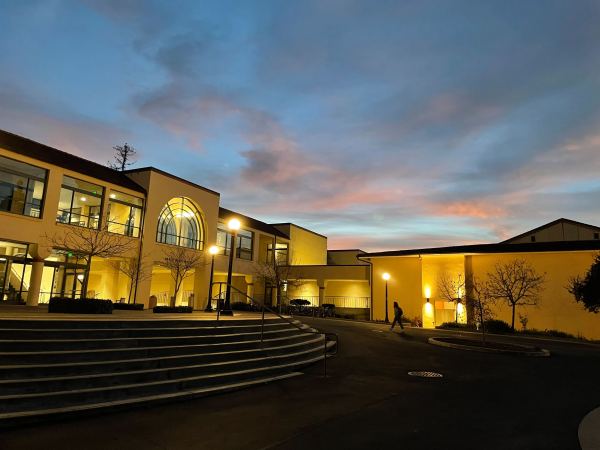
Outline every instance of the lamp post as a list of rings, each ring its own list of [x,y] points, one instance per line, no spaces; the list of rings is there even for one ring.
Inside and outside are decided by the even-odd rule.
[[[209,248],[209,252],[211,255],[211,262],[210,277],[208,294],[208,298],[207,305],[205,309],[206,312],[212,312],[212,290],[214,270],[214,265],[215,255],[219,252],[219,248],[213,245]]]
[[[385,281],[385,323],[389,323],[388,312],[388,281],[390,278],[390,274],[386,272],[382,275],[382,277]]]
[[[228,221],[228,227],[231,232],[231,239],[229,260],[227,280],[227,285],[225,302],[221,314],[224,315],[232,316],[233,312],[231,308],[231,285],[232,281],[233,259],[237,235],[237,231],[240,229],[241,225],[240,221],[234,218]]]

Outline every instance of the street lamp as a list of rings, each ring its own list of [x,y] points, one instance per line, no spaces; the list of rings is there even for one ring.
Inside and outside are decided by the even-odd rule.
[[[240,220],[234,218],[229,220],[228,224],[228,228],[231,232],[231,239],[229,260],[227,280],[227,285],[225,302],[223,306],[223,310],[221,312],[222,315],[226,315],[233,316],[233,312],[231,308],[231,287],[232,281],[233,259],[234,252],[237,236],[237,232],[241,226]]]
[[[385,323],[389,323],[388,312],[388,281],[390,278],[390,274],[386,272],[382,275],[382,277],[385,281]]]
[[[214,270],[214,264],[215,256],[219,251],[219,247],[213,245],[209,248],[209,252],[211,255],[211,264],[210,277],[208,294],[208,298],[207,305],[205,311],[208,312],[212,312],[212,290]]]

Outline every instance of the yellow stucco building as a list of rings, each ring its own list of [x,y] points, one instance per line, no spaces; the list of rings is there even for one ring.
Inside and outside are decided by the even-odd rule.
[[[201,257],[199,262],[184,280],[177,294],[176,303],[203,309],[208,302],[211,258],[207,251],[213,245],[219,249],[214,258],[214,285],[210,298],[223,296],[228,269],[229,252],[232,236],[226,225],[229,219],[236,217],[242,223],[236,239],[232,273],[233,301],[248,301],[248,297],[274,305],[277,299],[305,298],[314,304],[331,303],[367,318],[370,299],[368,265],[355,259],[344,264],[328,263],[327,237],[290,223],[269,224],[221,207],[219,193],[152,167],[120,172],[13,134],[0,130],[0,304],[44,305],[54,296],[99,298],[140,303],[147,307],[169,303],[175,292],[175,283],[170,271],[161,264],[170,248],[183,248]],[[110,257],[94,256],[89,267],[80,249],[55,244],[83,234],[87,237],[100,235],[126,242],[126,250]],[[290,281],[277,296],[277,287],[264,274],[264,266],[271,266],[275,258],[277,267],[294,266],[285,272]],[[125,268],[140,266],[136,283]]]
[[[547,277],[539,306],[518,308],[518,312],[527,319],[529,328],[560,330],[590,338],[600,338],[600,318],[575,303],[565,288],[570,277],[586,272],[600,248],[600,228],[569,220],[561,219],[497,244],[476,245],[367,253],[357,250],[327,250],[327,237],[292,223],[269,224],[221,207],[219,193],[153,167],[149,167],[120,172],[10,133],[0,130],[0,304],[44,305],[54,296],[105,298],[117,301],[142,303],[145,307],[168,304],[174,296],[175,283],[170,271],[161,264],[170,248],[181,248],[200,256],[200,261],[183,281],[175,299],[177,304],[203,309],[209,300],[223,296],[228,272],[229,250],[232,236],[226,225],[232,217],[242,222],[236,238],[232,273],[233,301],[247,302],[249,297],[269,305],[301,298],[314,305],[333,304],[341,315],[356,318],[381,320],[385,319],[385,284],[381,274],[389,273],[387,315],[392,316],[392,301],[399,301],[406,317],[430,327],[451,321],[463,322],[472,320],[463,302],[440,294],[439,281],[443,277],[463,281],[473,276],[483,280],[498,262],[524,259]],[[125,252],[108,257],[94,256],[89,267],[79,249],[55,244],[63,238],[82,231],[116,236],[129,243]],[[279,267],[285,282],[278,289],[265,273],[265,267]],[[496,317],[510,322],[511,309],[499,303],[495,310]],[[136,283],[127,269],[137,259],[142,269]],[[209,281],[212,257],[207,250],[215,245],[213,288],[209,294]],[[455,296],[460,299],[467,294],[464,286]]]
[[[600,339],[600,316],[586,311],[576,302],[566,288],[571,277],[586,274],[600,248],[600,228],[566,219],[560,219],[500,243],[381,252],[364,254],[362,258],[371,262],[373,282],[373,317],[377,320],[385,319],[385,280],[381,277],[388,272],[388,316],[392,317],[392,301],[398,301],[403,309],[405,317],[422,322],[423,326],[432,328],[445,322],[466,322],[474,318],[469,318],[465,300],[469,286],[465,281],[473,277],[484,282],[497,264],[505,264],[517,259],[526,261],[536,272],[545,276],[542,292],[537,306],[517,306],[516,313],[527,319],[527,327],[542,330],[558,330],[592,339]],[[511,324],[512,309],[506,303],[499,301],[492,306],[495,317]],[[454,300],[443,294],[444,279],[454,280],[457,292]],[[522,328],[517,320],[517,328]]]

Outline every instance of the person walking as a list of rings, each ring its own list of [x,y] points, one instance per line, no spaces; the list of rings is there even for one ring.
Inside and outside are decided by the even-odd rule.
[[[394,319],[391,325],[390,331],[391,329],[392,331],[397,322],[402,330],[404,329],[401,319],[402,317],[403,311],[396,300],[393,304],[394,314]]]

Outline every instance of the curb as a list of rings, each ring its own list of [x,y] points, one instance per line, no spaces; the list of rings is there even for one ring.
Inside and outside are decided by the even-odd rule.
[[[432,337],[428,339],[428,343],[438,346],[463,350],[480,352],[493,353],[508,354],[538,357],[549,357],[551,354],[547,349],[540,349],[539,351],[529,350],[525,350],[521,351],[517,350],[497,349],[491,348],[470,346],[462,344],[458,344],[441,341],[436,338]]]

